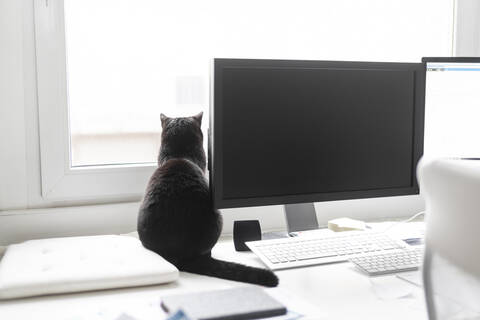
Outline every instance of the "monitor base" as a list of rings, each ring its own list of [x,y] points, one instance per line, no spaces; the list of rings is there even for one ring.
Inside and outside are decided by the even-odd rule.
[[[268,232],[262,233],[262,240],[270,240],[274,239],[287,238],[291,236],[285,231],[279,231],[277,232]]]
[[[287,231],[271,232],[262,233],[262,240],[267,240],[292,237],[298,236],[297,232],[301,231],[314,230],[320,229],[319,227],[316,215],[315,208],[313,203],[301,203],[299,204],[292,204],[284,205],[284,210],[286,221],[287,227]]]
[[[319,227],[315,210],[314,203],[300,203],[298,204],[288,204],[284,205],[284,210],[287,226],[288,235],[289,234],[300,231],[313,230],[318,229]]]

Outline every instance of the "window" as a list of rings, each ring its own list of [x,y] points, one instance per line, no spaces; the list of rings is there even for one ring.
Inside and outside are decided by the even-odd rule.
[[[163,1],[153,0],[37,0],[35,4],[38,84],[43,196],[54,199],[138,197],[143,191],[149,176],[153,171],[159,146],[160,112],[172,116],[193,115],[201,110],[208,114],[208,100],[210,62],[213,57],[287,59],[358,60],[371,61],[420,61],[422,56],[448,56],[452,54],[453,0],[404,1],[344,0],[329,1],[309,0],[246,0],[242,1],[208,0],[203,1],[193,0]],[[204,114],[203,130],[208,127],[208,115]]]

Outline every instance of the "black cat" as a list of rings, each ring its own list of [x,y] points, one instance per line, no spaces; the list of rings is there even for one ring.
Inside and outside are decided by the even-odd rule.
[[[193,117],[177,118],[169,118],[162,114],[161,119],[162,128],[161,145],[158,161],[158,167],[149,181],[138,218],[138,232],[140,239],[145,247],[159,254],[176,266],[179,270],[226,279],[268,286],[277,286],[278,278],[269,270],[250,267],[235,263],[217,260],[211,257],[211,250],[219,238],[222,227],[222,219],[220,213],[213,208],[209,187],[204,175],[206,163],[205,154],[203,148],[203,136],[201,128],[202,113]]]

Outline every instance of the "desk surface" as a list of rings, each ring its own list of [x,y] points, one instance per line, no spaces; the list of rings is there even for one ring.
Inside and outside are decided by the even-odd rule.
[[[279,290],[314,305],[329,319],[427,319],[422,288],[406,282],[392,275],[370,278],[358,271],[349,262],[286,270],[276,272],[280,280]],[[154,286],[40,297],[0,302],[0,319],[46,319],[53,320],[60,319],[79,320],[83,319],[96,320],[113,320],[120,310],[143,319],[158,319],[159,311],[159,304],[161,296],[177,293],[229,288],[245,284],[182,272],[180,278],[176,283]],[[261,262],[251,252],[235,252],[231,238],[224,238],[214,247],[213,254],[216,258],[238,262],[254,266],[262,266]]]

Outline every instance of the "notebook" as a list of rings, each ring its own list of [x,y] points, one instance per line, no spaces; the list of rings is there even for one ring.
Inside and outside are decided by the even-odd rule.
[[[277,316],[286,314],[286,307],[266,293],[260,288],[251,286],[230,289],[169,296],[162,298],[162,307],[166,312],[173,313],[181,309],[187,316],[193,319],[204,320],[214,320],[218,319],[233,320],[253,319]]]

